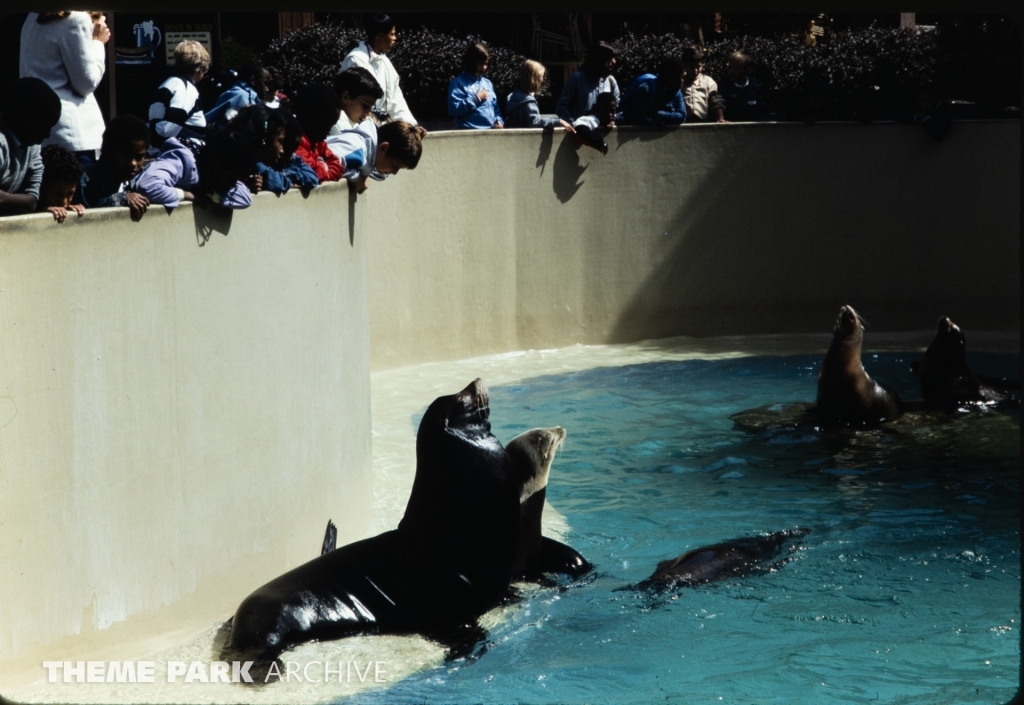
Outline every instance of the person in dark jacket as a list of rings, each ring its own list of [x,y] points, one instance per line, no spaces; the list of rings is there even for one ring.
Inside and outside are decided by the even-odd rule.
[[[242,65],[237,74],[237,80],[220,94],[214,106],[205,115],[208,126],[223,128],[245,107],[264,103],[271,99],[270,86],[271,79],[269,72],[262,66],[252,61]]]
[[[566,82],[556,106],[556,112],[560,118],[573,123],[577,118],[586,114],[593,108],[599,95],[605,92],[611,92],[617,104],[620,100],[620,90],[612,72],[616,63],[617,49],[606,42],[598,42],[588,53],[579,70],[572,74]]]
[[[737,51],[728,56],[727,79],[718,87],[725,104],[725,116],[732,122],[750,122],[764,119],[768,111],[763,97],[761,84],[749,75],[751,57],[743,51]]]
[[[558,117],[542,119],[535,95],[541,89],[546,73],[545,67],[539,62],[527,59],[521,66],[518,79],[518,89],[507,97],[505,121],[506,127],[515,128],[540,128],[551,130],[560,126],[571,132],[575,131],[570,122]]]
[[[644,74],[635,79],[623,98],[622,112],[624,124],[659,127],[685,123],[687,116],[686,108],[681,89],[683,82],[683,63],[678,57],[666,57],[661,61],[657,74]]]
[[[150,203],[146,197],[129,189],[130,181],[143,169],[151,138],[150,127],[141,119],[131,114],[121,114],[112,119],[103,134],[100,158],[85,168],[75,200],[88,208],[128,206],[132,219],[139,220],[145,213]]]
[[[299,189],[305,194],[320,184],[316,172],[295,152],[303,138],[302,126],[294,116],[286,112],[282,112],[285,122],[285,134],[280,155],[275,162],[257,161],[257,172],[262,178],[262,188],[280,195],[291,189]]]

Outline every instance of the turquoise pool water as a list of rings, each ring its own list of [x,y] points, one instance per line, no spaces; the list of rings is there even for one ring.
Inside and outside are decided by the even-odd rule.
[[[1019,411],[906,419],[894,430],[829,433],[800,429],[751,433],[738,429],[729,416],[761,405],[813,401],[820,355],[653,363],[537,378],[491,389],[491,422],[502,442],[531,427],[563,425],[569,435],[553,466],[547,497],[573,527],[566,540],[597,566],[593,577],[562,590],[533,588],[491,628],[492,647],[478,662],[445,664],[345,701],[353,703],[919,703],[1004,703],[1016,694],[1020,662]],[[707,543],[800,525],[813,529],[794,561],[776,573],[681,590],[657,600],[615,588],[647,578],[658,562]],[[908,365],[919,353],[865,355],[869,374],[894,386],[905,400],[921,397]],[[969,354],[970,365],[980,375],[1019,377],[1017,355]]]

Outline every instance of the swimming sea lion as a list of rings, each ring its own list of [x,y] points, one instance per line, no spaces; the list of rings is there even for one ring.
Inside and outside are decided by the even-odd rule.
[[[284,649],[311,640],[329,640],[362,633],[420,634],[440,640],[474,624],[480,615],[499,604],[508,592],[518,548],[519,522],[519,490],[508,455],[489,430],[487,390],[478,379],[459,393],[434,400],[424,416],[417,433],[417,471],[406,513],[398,529],[333,550],[334,538],[329,524],[321,555],[258,588],[241,603],[233,618],[226,649],[264,660],[276,658]]]
[[[887,386],[871,379],[866,372],[861,361],[864,321],[850,305],[841,307],[834,329],[832,341],[819,372],[817,398],[817,406],[820,419],[826,423],[837,423],[847,425],[873,425],[899,416],[902,412],[902,403],[896,392]]]
[[[572,548],[541,534],[541,522],[550,470],[556,452],[564,440],[567,432],[561,427],[533,429],[517,436],[508,443],[505,448],[512,462],[513,469],[520,487],[519,547],[512,580],[523,580],[529,582],[541,582],[545,573],[560,573],[576,578],[591,570],[591,564]]]
[[[713,582],[733,577],[773,572],[788,562],[788,558],[772,561],[781,553],[784,546],[811,533],[811,529],[795,528],[764,535],[744,537],[688,551],[676,558],[660,562],[652,576],[632,587],[654,591],[661,591]]]
[[[936,335],[919,364],[918,372],[925,404],[947,408],[970,404],[976,405],[1007,406],[1020,404],[1016,398],[1000,392],[979,380],[971,371],[966,361],[965,337],[961,329],[947,317],[941,317],[938,322]]]

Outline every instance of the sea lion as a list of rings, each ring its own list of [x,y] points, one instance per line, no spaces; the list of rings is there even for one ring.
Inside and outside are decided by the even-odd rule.
[[[861,359],[864,325],[863,320],[851,306],[846,305],[841,307],[833,332],[833,338],[820,370],[818,378],[817,405],[819,417],[823,422],[847,425],[873,425],[898,417],[902,412],[902,403],[896,392],[887,386],[871,379],[865,371]]]
[[[660,562],[651,577],[631,587],[651,591],[662,591],[708,583],[735,577],[773,572],[787,563],[791,559],[784,557],[779,560],[773,560],[781,553],[784,546],[811,533],[810,529],[798,527],[763,535],[744,537],[688,551],[676,558]],[[797,547],[792,545],[790,553]]]
[[[1019,404],[1019,400],[1001,392],[984,383],[971,372],[966,360],[966,349],[964,332],[946,316],[939,319],[935,337],[925,353],[917,369],[925,403],[933,407],[952,408],[963,405],[1014,406]]]
[[[591,564],[572,548],[541,534],[541,522],[546,496],[546,489],[554,456],[567,435],[563,427],[533,429],[517,436],[508,443],[505,448],[512,462],[514,472],[520,487],[519,547],[512,579],[530,582],[545,582],[544,574],[549,573],[565,574],[577,579],[592,569]]]
[[[243,600],[233,617],[226,650],[271,661],[287,648],[311,640],[330,640],[363,633],[420,634],[443,642],[459,638],[460,631],[473,630],[477,617],[502,602],[508,591],[518,550],[520,486],[516,482],[509,457],[490,431],[487,389],[478,379],[457,394],[438,398],[428,408],[417,432],[417,468],[410,500],[399,528],[331,551],[335,541],[330,523],[322,546],[322,555],[270,581]]]

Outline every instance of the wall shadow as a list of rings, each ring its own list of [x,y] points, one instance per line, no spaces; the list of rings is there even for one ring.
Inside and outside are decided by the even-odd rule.
[[[588,167],[581,166],[578,154],[579,146],[572,135],[566,134],[560,143],[554,159],[553,172],[552,176],[554,193],[561,203],[568,203],[585,182],[579,180]]]
[[[195,225],[195,230],[198,244],[201,248],[207,243],[214,232],[227,236],[230,231],[233,211],[230,209],[212,205],[204,207],[193,204],[192,209]]]
[[[987,183],[971,190],[999,201],[1008,190],[1002,167],[985,168],[985,157],[972,153],[970,145],[928,144],[907,126],[834,125],[821,129],[805,144],[792,142],[790,131],[758,131],[756,140],[718,140],[710,157],[690,166],[695,176],[664,228],[671,239],[661,260],[626,306],[612,328],[610,343],[658,337],[830,332],[839,306],[849,303],[873,323],[872,330],[905,330],[907,320],[920,320],[920,329],[931,328],[938,317],[946,314],[969,328],[1004,329],[1007,306],[1019,315],[1019,270],[995,263],[1016,233],[1007,233],[1005,220],[982,203],[963,204],[955,173],[970,173]],[[1004,299],[1009,289],[1018,292],[998,311],[990,302]],[[969,232],[988,233],[967,243],[962,235]],[[970,246],[970,258],[956,255]]]

